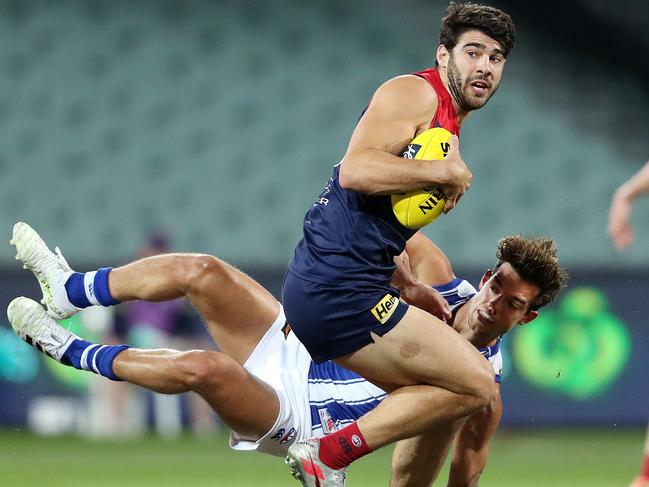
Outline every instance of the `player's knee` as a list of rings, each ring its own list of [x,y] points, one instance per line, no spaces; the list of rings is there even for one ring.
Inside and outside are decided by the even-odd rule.
[[[190,254],[184,264],[185,272],[185,276],[187,283],[187,288],[195,290],[205,283],[206,280],[215,281],[213,285],[220,286],[227,285],[232,275],[229,266],[219,259],[213,256],[204,254]]]
[[[232,376],[238,370],[236,362],[230,357],[220,352],[206,351],[195,350],[184,353],[176,359],[178,367],[181,371],[183,381],[188,388],[192,390],[198,390],[204,387],[216,387],[224,381],[234,380]]]
[[[470,396],[469,408],[473,411],[480,409],[490,404],[496,395],[497,389],[494,372],[489,363],[485,360],[483,365],[482,362],[474,371],[472,378],[469,382],[470,390],[469,396]]]

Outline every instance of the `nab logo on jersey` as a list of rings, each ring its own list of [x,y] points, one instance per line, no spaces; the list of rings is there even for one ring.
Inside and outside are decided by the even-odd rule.
[[[409,144],[403,154],[402,157],[406,159],[415,159],[417,153],[418,153],[422,146],[418,144]]]
[[[396,309],[399,303],[399,299],[396,297],[388,293],[370,310],[374,316],[381,324],[385,324],[392,315]]]

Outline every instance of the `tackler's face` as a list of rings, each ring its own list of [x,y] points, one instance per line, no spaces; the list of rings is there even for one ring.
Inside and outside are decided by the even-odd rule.
[[[461,34],[455,47],[450,52],[442,44],[438,47],[437,60],[440,67],[446,71],[450,91],[454,99],[461,109],[468,111],[478,109],[485,105],[498,88],[506,60],[503,50],[499,42],[478,30],[470,30]]]
[[[469,311],[468,324],[473,333],[477,336],[485,339],[492,340],[506,333],[516,325],[528,323],[538,315],[538,311],[531,311],[530,306],[540,291],[538,286],[522,279],[511,265],[505,262],[494,271],[486,270],[480,284],[480,291],[468,303],[471,307]]]

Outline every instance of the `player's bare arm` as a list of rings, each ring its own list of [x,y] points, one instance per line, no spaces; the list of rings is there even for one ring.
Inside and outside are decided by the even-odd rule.
[[[417,279],[411,270],[408,253],[405,251],[394,259],[396,267],[391,284],[401,292],[401,298],[409,304],[428,312],[444,321],[449,320],[452,315],[447,301],[432,287]]]
[[[608,229],[608,233],[615,246],[619,249],[624,249],[633,243],[634,238],[634,234],[630,219],[634,200],[641,195],[649,192],[649,161],[637,173],[624,183],[616,190],[612,199],[609,211]]]
[[[418,231],[406,244],[406,251],[394,259],[396,267],[392,283],[401,292],[401,296],[406,302],[423,310],[445,321],[451,319],[451,314],[447,301],[431,286],[443,284],[451,281],[454,277],[450,262],[444,253],[427,237]]]
[[[410,268],[418,280],[428,285],[439,285],[444,284],[455,278],[450,261],[440,248],[431,240],[421,232],[417,232],[406,244],[406,251],[409,258]]]
[[[471,487],[478,486],[478,480],[486,465],[488,458],[490,440],[497,429],[502,415],[502,403],[499,388],[497,393],[490,405],[470,416],[461,427],[457,435],[449,476],[448,487]]]
[[[426,81],[414,75],[406,75],[389,80],[378,89],[352,135],[347,151],[342,160],[340,172],[340,183],[342,187],[370,194],[389,194],[412,190],[435,184],[445,186],[451,194],[454,189],[459,192],[465,191],[470,183],[472,175],[460,157],[457,137],[452,137],[451,150],[445,161],[403,161],[401,153],[410,141],[419,133],[427,129],[432,116],[437,108],[437,96]]]

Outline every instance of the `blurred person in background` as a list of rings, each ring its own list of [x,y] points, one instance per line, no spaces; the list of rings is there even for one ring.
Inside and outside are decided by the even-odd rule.
[[[200,320],[183,299],[178,299],[160,302],[152,302],[141,300],[132,301],[119,306],[116,315],[114,344],[124,341],[136,347],[152,349],[170,345],[177,348],[209,348],[206,334]],[[209,408],[205,403],[192,394],[187,396],[158,394],[147,391],[145,396],[140,388],[132,389],[120,387],[114,389],[115,410],[120,411],[122,428],[123,433],[131,434],[145,431],[150,423],[155,432],[166,437],[176,437],[183,433],[185,417],[192,432],[203,435],[215,430],[217,424]],[[159,230],[150,233],[144,246],[138,251],[137,258],[142,259],[169,252],[170,244],[168,233]]]
[[[157,348],[165,344],[174,344],[175,338],[173,332],[177,321],[183,319],[184,302],[177,299],[159,303],[153,303],[145,301],[133,301],[117,307],[113,343],[127,342],[138,348]],[[181,406],[181,396],[161,395],[129,387],[113,387],[112,397],[114,404],[113,408],[117,413],[123,434],[141,434],[145,432],[150,421],[155,431],[162,436],[172,437],[180,435],[182,431]],[[136,253],[139,259],[169,252],[169,240],[167,235],[159,231],[150,234],[145,245]]]
[[[608,233],[615,247],[621,250],[628,248],[634,241],[634,234],[631,219],[632,207],[636,198],[649,193],[649,160],[643,167],[630,178],[618,187],[613,196],[609,210]],[[633,481],[630,487],[649,487],[649,426],[645,441],[642,468],[640,473]]]
[[[632,205],[636,198],[649,192],[649,160],[637,173],[618,187],[613,196],[609,210],[608,233],[614,245],[619,249],[625,249],[633,243],[634,239],[634,234],[630,219],[632,210]]]
[[[60,257],[54,256],[32,228],[20,222],[15,228],[13,241],[18,255],[39,279],[49,314],[60,317],[92,304],[113,305],[119,301],[138,299],[163,300],[185,296],[196,306],[224,353],[196,350],[185,352],[168,349],[147,350],[88,343],[58,325],[37,302],[18,297],[9,307],[8,316],[20,337],[57,361],[116,380],[125,380],[155,391],[172,394],[193,390],[202,396],[233,430],[231,441],[233,448],[283,455],[294,441],[311,435],[329,435],[378,405],[387,392],[332,362],[314,363],[285,320],[280,303],[259,284],[219,259],[199,254],[170,254],[141,260],[107,272],[105,284],[96,279],[99,272],[73,273]],[[449,325],[476,347],[492,366],[499,384],[502,365],[500,338],[517,324],[529,323],[537,316],[539,308],[552,301],[565,281],[565,273],[559,268],[553,241],[546,239],[532,240],[517,236],[503,238],[498,245],[496,267],[484,273],[479,292],[465,280],[456,277],[445,254],[426,237],[418,233],[398,260],[394,284],[413,305],[436,311],[440,292],[452,315]],[[398,443],[393,459],[392,486],[430,484],[440,470],[453,438],[457,438],[448,486],[474,485],[488,461],[488,444],[499,423],[502,407],[499,394],[490,405],[469,418],[466,423],[437,429],[413,442]],[[76,274],[84,283],[82,297],[69,284]]]

